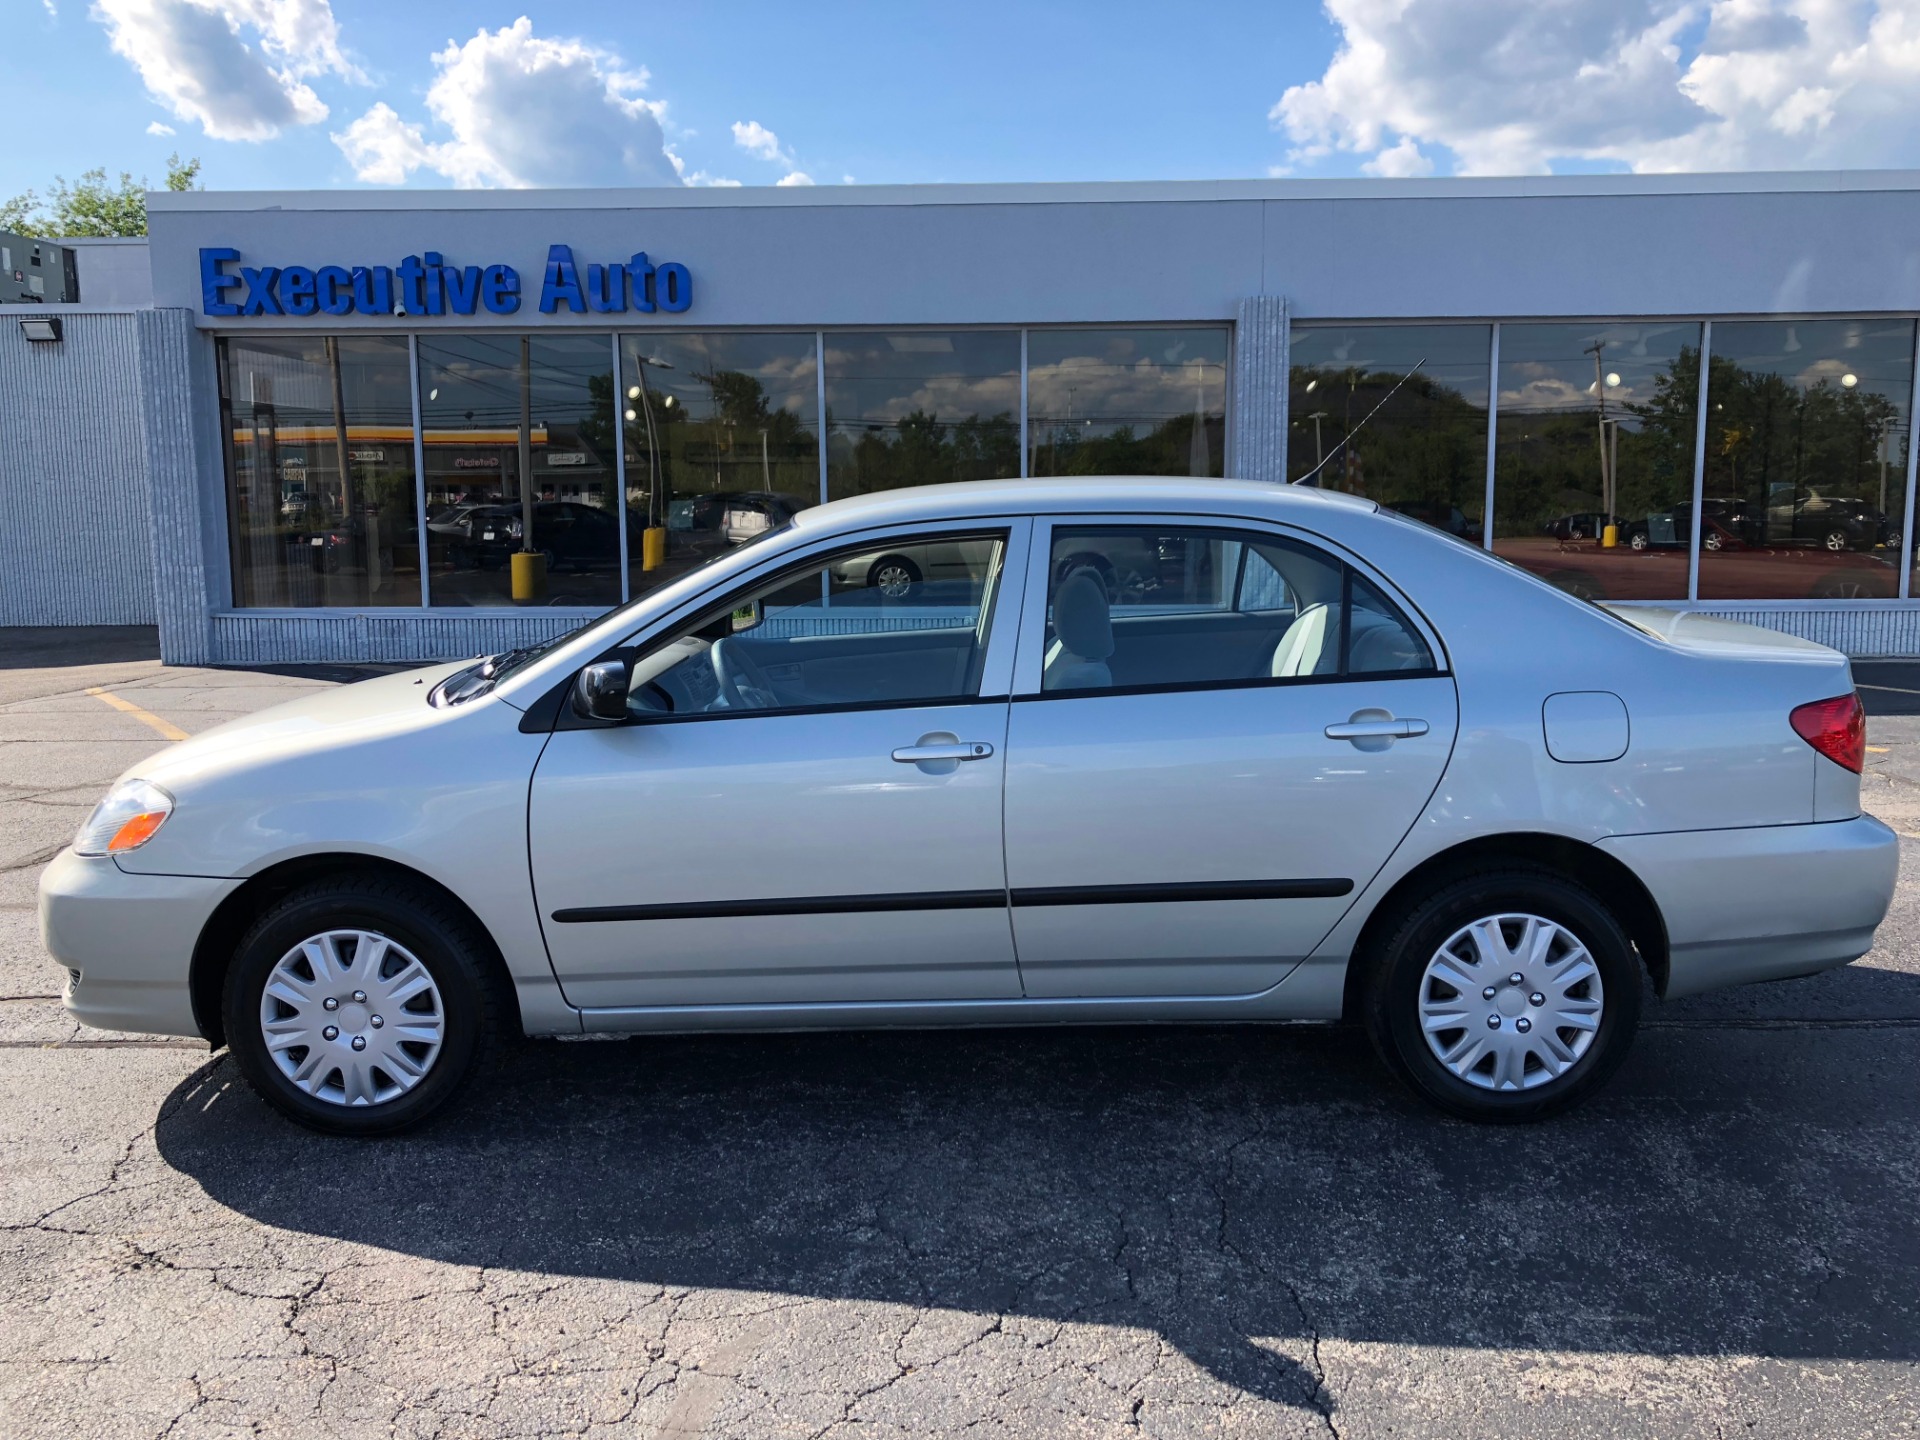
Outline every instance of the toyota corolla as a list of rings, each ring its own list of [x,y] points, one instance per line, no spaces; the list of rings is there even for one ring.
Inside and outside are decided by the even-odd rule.
[[[1399,1077],[1447,1112],[1491,1121],[1542,1118],[1592,1094],[1627,1054],[1647,982],[1663,998],[1826,970],[1866,953],[1895,887],[1896,838],[1859,808],[1865,724],[1844,656],[1790,636],[1709,618],[1587,604],[1431,527],[1344,496],[1240,482],[1103,479],[938,486],[821,505],[550,645],[348,685],[208,731],[131,768],[41,880],[41,923],[74,1016],[92,1026],[197,1036],[227,1048],[259,1094],[300,1123],[345,1134],[394,1131],[424,1120],[486,1071],[486,1052],[509,1035],[1100,1022],[1357,1020]],[[876,556],[894,560],[900,584],[866,584]]]

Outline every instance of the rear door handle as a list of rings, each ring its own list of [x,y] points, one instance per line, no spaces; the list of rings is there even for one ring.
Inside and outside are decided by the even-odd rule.
[[[971,761],[992,757],[995,748],[987,742],[953,742],[949,743],[919,744],[894,749],[890,754],[893,761],[901,763],[921,763],[943,761]]]
[[[1429,724],[1421,719],[1386,718],[1343,722],[1327,725],[1324,732],[1327,738],[1338,740],[1388,739],[1403,739],[1419,737],[1429,733]]]

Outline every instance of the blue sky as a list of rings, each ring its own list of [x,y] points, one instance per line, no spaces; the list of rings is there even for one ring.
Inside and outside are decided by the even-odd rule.
[[[1187,5],[1112,3],[702,3],[428,4],[367,0],[5,0],[11,39],[0,59],[0,88],[25,140],[0,153],[0,197],[97,165],[159,177],[169,150],[200,156],[210,188],[685,183],[879,183],[1891,166],[1920,164],[1920,13],[1889,0],[1343,0]]]

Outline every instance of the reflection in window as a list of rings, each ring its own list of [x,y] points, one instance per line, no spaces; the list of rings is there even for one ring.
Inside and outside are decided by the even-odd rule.
[[[1075,475],[1223,475],[1227,349],[1225,327],[1179,329],[1034,330],[1028,336],[1028,473],[1034,476]]]
[[[1482,538],[1491,328],[1485,325],[1298,326],[1292,330],[1288,478],[1297,482],[1314,473],[1322,487],[1357,494],[1476,543]],[[1355,434],[1356,427],[1385,399],[1384,407]]]
[[[622,339],[622,411],[627,459],[627,505],[638,535],[629,577],[636,596],[746,541],[781,525],[800,509],[818,502],[820,489],[815,338],[813,334],[716,334],[631,335]]]
[[[825,338],[829,499],[907,486],[1019,475],[1020,336],[1017,331],[963,331],[830,332]]]
[[[979,691],[989,611],[1006,545],[1002,534],[894,541],[879,549],[846,554],[745,590],[636,662],[631,673],[628,710],[636,716],[722,715],[746,711],[792,711],[854,705],[899,704],[971,697]]]
[[[407,341],[391,337],[223,339],[223,424],[228,445],[235,602],[246,607],[418,606],[419,558]]]
[[[510,555],[524,550],[546,556],[545,588],[537,603],[599,607],[620,601],[623,554],[617,492],[611,344],[607,336],[449,335],[420,338],[421,409],[426,472],[430,604],[438,606],[511,605]],[[638,550],[640,531],[630,525],[626,548]]]
[[[1912,321],[1822,320],[1815,321],[1715,323],[1712,335],[1702,513],[1701,599],[1887,598],[1896,595],[1915,331]]]
[[[1495,489],[1495,552],[1571,592],[1592,600],[1687,598],[1701,326],[1696,323],[1650,325],[1504,324],[1501,333]],[[1607,524],[1614,524],[1614,546],[1604,545]]]
[[[1304,544],[1263,535],[1211,530],[1172,532],[1150,528],[1106,527],[1054,531],[1041,688],[1049,692],[1176,686],[1230,685],[1391,672],[1432,672],[1433,655],[1394,605],[1339,559]]]

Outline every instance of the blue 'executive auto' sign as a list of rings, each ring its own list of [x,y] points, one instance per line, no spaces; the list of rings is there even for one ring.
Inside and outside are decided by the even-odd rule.
[[[519,271],[505,264],[458,267],[446,264],[438,251],[408,256],[397,266],[244,267],[239,250],[221,247],[199,250],[204,313],[211,316],[418,316],[516,313],[523,302]],[[692,279],[686,266],[676,262],[652,263],[643,251],[625,263],[577,265],[569,245],[551,245],[537,305],[542,313],[552,314],[564,308],[583,314],[685,312],[692,302]]]

